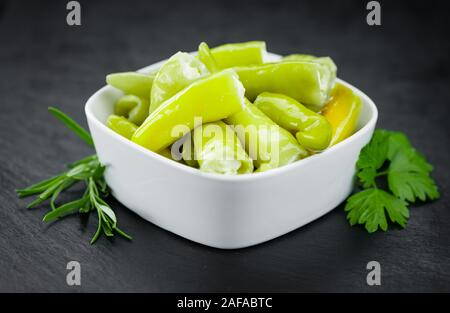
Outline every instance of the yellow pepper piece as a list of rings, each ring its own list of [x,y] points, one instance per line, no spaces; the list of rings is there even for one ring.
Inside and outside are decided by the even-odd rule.
[[[133,123],[126,119],[125,117],[112,114],[108,117],[107,122],[107,126],[114,131],[119,134],[128,139],[131,139],[132,135],[134,134],[138,127]]]
[[[325,106],[322,113],[332,126],[333,133],[330,147],[352,135],[355,131],[361,108],[361,101],[360,97],[354,94],[352,90],[341,84],[337,83],[331,93],[331,98]]]
[[[250,41],[252,42],[235,43],[225,44],[211,49],[212,56],[213,56],[219,69],[229,68],[235,66],[242,66],[259,64],[263,63],[266,52],[266,46],[265,42],[261,41]]]
[[[168,146],[197,126],[195,120],[201,118],[201,123],[217,121],[227,117],[232,114],[240,111],[242,108],[245,91],[234,70],[225,70],[220,72],[196,81],[178,93],[161,104],[156,110],[152,112],[132,137],[132,141],[144,147],[153,151],[158,151]]]

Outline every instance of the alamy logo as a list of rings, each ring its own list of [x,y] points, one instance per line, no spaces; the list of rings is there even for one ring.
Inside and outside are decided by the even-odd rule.
[[[81,25],[81,6],[79,2],[77,1],[69,1],[66,6],[66,9],[70,11],[67,14],[66,21],[69,26],[72,26],[77,25],[77,26]]]
[[[80,286],[81,284],[81,267],[79,262],[75,261],[71,261],[67,263],[66,269],[71,271],[66,275],[66,279],[67,285],[72,286]]]
[[[371,1],[367,3],[366,9],[370,12],[367,14],[366,21],[369,26],[372,26],[377,25],[377,26],[381,25],[381,6],[379,2],[377,1]]]
[[[369,286],[377,286],[381,285],[381,266],[379,262],[375,261],[371,261],[367,263],[366,269],[371,271],[367,274],[366,281]]]

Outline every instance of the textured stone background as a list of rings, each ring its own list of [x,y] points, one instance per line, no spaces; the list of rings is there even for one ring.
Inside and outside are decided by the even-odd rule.
[[[382,27],[368,27],[365,21],[365,1],[166,1],[80,1],[82,5],[82,27],[66,26],[66,1],[0,1],[0,201],[0,291],[147,291],[151,292],[242,291],[450,291],[449,121],[449,35],[445,31],[449,16],[442,2],[424,1],[382,1]],[[361,227],[349,228],[342,206],[320,219],[283,237],[255,247],[236,251],[220,251],[195,244],[163,230],[143,220],[112,199],[111,203],[117,213],[121,227],[135,237],[131,243],[121,239],[100,241],[94,246],[89,246],[89,240],[95,230],[96,220],[83,221],[77,215],[47,226],[41,222],[46,208],[25,209],[28,200],[17,199],[13,190],[61,171],[66,163],[92,152],[45,111],[48,105],[58,106],[86,126],[83,107],[88,97],[104,84],[104,75],[111,72],[133,70],[167,57],[179,50],[194,51],[201,40],[211,45],[248,40],[266,40],[269,50],[282,54],[298,52],[332,56],[339,68],[339,76],[364,90],[377,103],[380,113],[378,127],[404,131],[435,166],[434,177],[438,182],[442,196],[439,201],[412,208],[410,221],[406,230],[394,229],[386,233],[367,234]],[[68,287],[65,282],[66,265],[69,260],[78,260],[82,267],[82,287]],[[375,259],[382,264],[382,286],[374,288],[366,285],[366,263]]]

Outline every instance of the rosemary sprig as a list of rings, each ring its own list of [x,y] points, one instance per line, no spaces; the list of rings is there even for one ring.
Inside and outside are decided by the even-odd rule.
[[[96,211],[98,218],[98,226],[96,232],[91,240],[91,244],[95,243],[101,234],[111,238],[116,233],[125,238],[130,240],[133,238],[118,228],[116,215],[109,205],[104,200],[109,194],[109,190],[103,175],[105,168],[98,159],[97,155],[94,154],[72,163],[68,165],[68,170],[23,189],[16,190],[18,197],[26,197],[34,195],[38,195],[35,200],[30,203],[26,208],[32,208],[37,206],[49,199],[51,211],[44,216],[43,221],[48,222],[53,221],[64,216],[78,212],[86,214]],[[89,133],[68,116],[56,108],[50,107],[49,112],[56,116],[60,120],[70,129],[89,145],[93,146],[93,142]],[[60,194],[74,185],[79,183],[84,183],[86,188],[81,198],[57,206],[56,202]]]

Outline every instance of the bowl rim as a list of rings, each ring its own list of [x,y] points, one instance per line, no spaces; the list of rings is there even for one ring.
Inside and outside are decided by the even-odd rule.
[[[362,99],[364,104],[368,106],[371,112],[371,117],[363,127],[349,137],[333,146],[321,152],[290,164],[264,172],[258,172],[236,175],[231,175],[203,172],[198,169],[188,166],[167,158],[157,153],[147,149],[129,140],[118,134],[109,128],[96,117],[92,109],[96,102],[96,98],[101,94],[110,90],[118,90],[110,86],[106,85],[98,90],[89,97],[85,105],[85,114],[89,122],[105,133],[138,152],[174,168],[177,168],[186,173],[212,180],[238,182],[258,180],[282,174],[288,171],[298,170],[312,162],[317,162],[326,157],[333,152],[344,149],[353,143],[375,126],[378,116],[378,111],[374,102],[363,92],[349,83],[338,78],[336,81],[351,89],[359,95]],[[147,73],[160,66],[167,60],[162,60],[140,69],[136,72]],[[280,55],[267,52],[268,57],[275,59],[281,58]],[[194,51],[190,54],[196,54]]]

